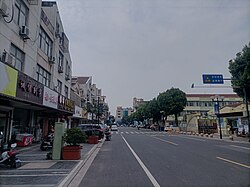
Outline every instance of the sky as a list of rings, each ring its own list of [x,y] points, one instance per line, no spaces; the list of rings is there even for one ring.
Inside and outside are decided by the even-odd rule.
[[[159,96],[157,95],[173,87],[178,88],[186,93],[232,93],[231,88],[210,88],[202,83],[202,74],[223,74],[224,78],[229,78],[230,74],[228,70],[229,60],[234,58],[250,40],[250,0],[244,0],[69,0],[56,0],[58,5],[65,32],[70,42],[70,52],[73,65],[72,70],[72,76],[92,76],[93,81],[106,97],[111,113],[115,116],[116,106],[131,107],[133,97],[142,98],[147,101]],[[230,85],[230,81],[225,81],[225,86]],[[191,89],[192,82],[196,87]]]

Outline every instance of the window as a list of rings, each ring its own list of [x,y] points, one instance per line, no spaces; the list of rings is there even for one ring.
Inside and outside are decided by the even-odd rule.
[[[24,3],[23,0],[16,0],[15,4],[14,13],[14,22],[20,26],[24,26],[25,24],[27,27],[27,23],[28,15],[29,11],[27,7]]]
[[[39,37],[39,46],[44,53],[49,57],[53,56],[52,55],[52,49],[53,43],[52,41],[47,34],[42,28],[40,28]]]
[[[63,70],[63,58],[64,58],[63,54],[59,51],[59,55],[58,68],[60,70]],[[60,72],[61,72],[62,71],[60,71]]]
[[[16,59],[14,60],[13,61],[11,65],[20,71],[22,71],[24,64],[24,56],[25,54],[18,48],[12,44],[11,43],[10,54]]]
[[[50,83],[51,77],[50,73],[43,68],[39,65],[37,65],[37,81],[43,84],[48,87],[50,87]]]
[[[65,92],[65,97],[69,98],[68,97],[68,87],[66,85],[64,90]]]
[[[58,80],[57,83],[57,90],[61,95],[62,91],[62,82]]]

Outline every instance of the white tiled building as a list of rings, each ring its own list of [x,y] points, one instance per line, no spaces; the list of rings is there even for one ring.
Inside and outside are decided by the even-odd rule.
[[[9,76],[1,76],[0,85],[4,86],[0,90],[0,130],[4,130],[8,140],[14,128],[19,132],[27,132],[36,135],[38,129],[42,130],[43,135],[46,135],[50,127],[58,120],[68,120],[67,117],[73,114],[74,108],[74,103],[70,99],[71,76],[72,64],[69,51],[69,41],[64,31],[62,22],[57,5],[55,1],[29,0],[0,0],[0,59],[1,71]],[[11,75],[11,78],[6,78]],[[8,82],[7,87],[5,82]]]

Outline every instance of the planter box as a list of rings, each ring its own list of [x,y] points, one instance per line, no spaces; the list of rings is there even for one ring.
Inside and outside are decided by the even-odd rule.
[[[62,148],[62,159],[65,160],[79,160],[81,157],[81,147],[79,146],[66,146]]]
[[[91,144],[98,144],[98,136],[89,136],[88,139],[88,143]]]

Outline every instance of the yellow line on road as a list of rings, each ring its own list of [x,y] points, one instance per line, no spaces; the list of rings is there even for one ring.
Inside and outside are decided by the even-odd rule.
[[[219,157],[215,157],[218,159],[231,163],[244,167],[248,168],[249,170],[250,168],[250,166],[243,164],[230,160],[223,158]]]
[[[173,142],[162,139],[161,138],[153,137],[154,138],[162,141],[173,145],[177,146],[179,145]]]

